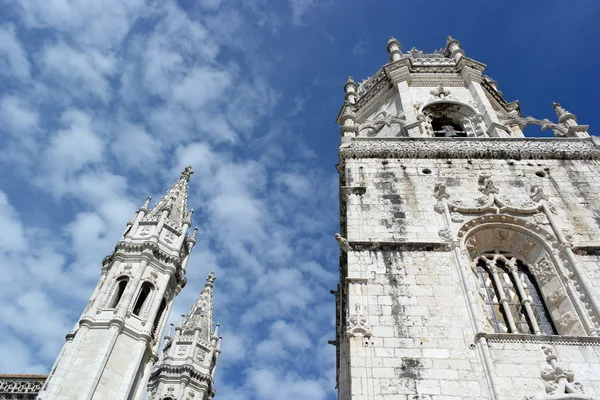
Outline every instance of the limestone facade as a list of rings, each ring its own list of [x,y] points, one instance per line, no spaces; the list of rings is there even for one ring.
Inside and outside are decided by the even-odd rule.
[[[485,65],[466,57],[458,41],[448,37],[446,48],[428,55],[414,49],[404,54],[397,39],[387,42],[391,60],[372,77],[358,84],[350,78],[345,86],[346,98],[337,120],[342,127],[339,153],[341,233],[335,236],[340,245],[340,283],[336,291],[337,388],[339,400],[496,399],[600,399],[600,165],[600,143],[588,134],[588,126],[579,125],[575,116],[554,103],[558,122],[521,116],[518,102],[506,102],[495,81],[483,75]],[[522,127],[534,123],[554,131],[555,138],[524,138]]]

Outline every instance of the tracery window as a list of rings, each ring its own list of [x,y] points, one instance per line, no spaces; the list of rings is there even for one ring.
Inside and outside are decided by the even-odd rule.
[[[531,274],[527,265],[517,258],[509,254],[502,254],[497,252],[493,254],[483,254],[476,261],[477,273],[484,298],[489,318],[496,332],[502,333],[544,334],[548,335],[557,334],[549,313],[542,299],[537,283]]]

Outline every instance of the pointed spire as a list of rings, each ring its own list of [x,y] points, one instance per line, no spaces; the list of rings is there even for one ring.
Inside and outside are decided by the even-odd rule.
[[[148,196],[146,200],[140,209],[146,212],[148,212],[150,205],[150,204],[152,197],[150,196]]]
[[[205,286],[189,313],[184,319],[182,326],[185,331],[192,331],[199,329],[206,340],[210,340],[210,336],[212,335],[212,330],[213,302],[212,304],[214,282],[216,279],[214,272],[211,272],[206,279]]]
[[[187,166],[181,173],[181,177],[177,181],[167,192],[154,207],[150,213],[151,216],[159,216],[165,209],[169,211],[168,220],[172,221],[179,225],[183,225],[191,216],[192,211],[188,213],[187,211],[188,187],[188,182],[193,171],[191,166]]]

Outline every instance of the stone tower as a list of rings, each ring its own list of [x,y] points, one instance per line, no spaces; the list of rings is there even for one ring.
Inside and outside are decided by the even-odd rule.
[[[345,100],[337,120],[341,127],[339,157],[341,234],[335,236],[340,245],[340,283],[335,293],[337,309],[337,383],[339,400],[495,399],[600,399],[600,165],[600,142],[563,107],[553,104],[559,122],[522,116],[518,101],[507,102],[495,81],[483,74],[485,65],[466,56],[459,42],[449,36],[445,48],[429,54],[413,49],[403,54],[400,43],[392,38],[388,43],[389,61],[371,77],[358,84],[350,78],[345,85]],[[554,138],[525,138],[521,128],[534,123],[553,130]]]
[[[161,359],[151,374],[148,390],[150,399],[161,400],[189,399],[194,400],[210,400],[215,396],[214,379],[217,362],[220,352],[220,345],[221,339],[218,335],[218,323],[213,331],[212,319],[213,314],[212,299],[215,276],[212,272],[207,278],[206,284],[200,296],[192,307],[188,315],[182,315],[182,319],[175,329],[175,336],[170,331],[165,338]]]
[[[187,233],[191,223],[192,210],[187,211],[188,184],[192,169],[187,166],[179,179],[153,209],[148,208],[150,199],[140,208],[135,216],[127,225],[126,232],[117,244],[113,253],[104,259],[99,282],[88,304],[74,329],[67,335],[65,344],[44,386],[37,399],[118,400],[138,399],[142,395],[152,367],[157,358],[157,348],[175,297],[186,284],[185,273],[190,254],[195,242],[195,234],[189,238]]]

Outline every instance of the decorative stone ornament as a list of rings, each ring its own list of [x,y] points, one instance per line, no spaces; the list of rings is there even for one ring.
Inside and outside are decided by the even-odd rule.
[[[549,365],[542,370],[541,375],[542,378],[545,382],[546,392],[550,395],[579,394],[584,394],[583,385],[579,382],[574,380],[574,374],[572,370],[559,367],[557,362],[557,358],[551,346],[545,346],[543,350],[546,357],[546,361]],[[577,399],[577,397],[571,397],[569,398]]]

